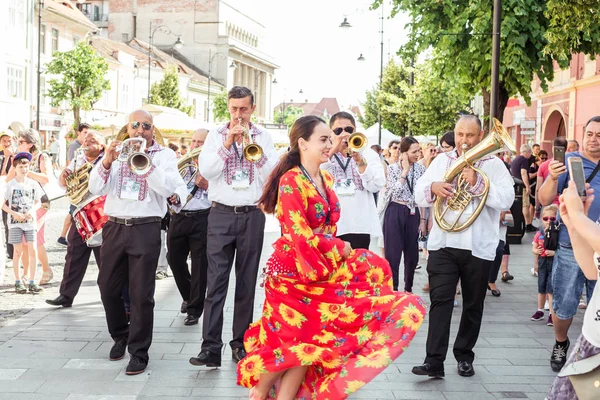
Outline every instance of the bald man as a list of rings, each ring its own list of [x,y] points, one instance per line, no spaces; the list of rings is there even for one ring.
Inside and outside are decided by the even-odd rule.
[[[88,266],[90,256],[93,251],[98,267],[102,266],[101,265],[100,247],[89,247],[79,233],[75,224],[71,224],[67,235],[68,241],[62,280],[58,297],[54,299],[47,299],[46,303],[54,306],[71,307],[74,299],[77,294],[82,282]],[[61,187],[66,188],[66,180],[70,176],[78,169],[82,167],[87,162],[95,166],[101,160],[104,154],[105,144],[104,136],[96,132],[88,132],[84,138],[82,146],[88,149],[82,154],[76,155],[67,168],[64,169],[59,178],[59,183]],[[74,204],[71,206],[76,207],[90,199],[89,195],[84,198],[80,204]]]
[[[207,284],[207,237],[208,217],[212,203],[208,199],[208,182],[198,171],[197,166],[198,160],[194,160],[196,168],[190,167],[184,177],[184,182],[189,182],[188,189],[191,197],[187,204],[185,198],[180,207],[172,207],[178,212],[171,216],[169,228],[167,232],[167,243],[170,266],[176,283],[183,300],[180,312],[188,314],[184,320],[184,326],[197,325],[204,308],[204,302]],[[206,129],[198,129],[193,134],[190,146],[191,153],[198,148],[202,147],[208,133]],[[191,275],[188,268],[187,257],[191,252]],[[195,178],[191,180],[194,171],[196,173]]]
[[[178,171],[176,153],[154,141],[154,128],[152,115],[142,109],[130,114],[127,125],[127,131],[130,138],[144,138],[145,145],[142,150],[151,161],[151,167],[145,172],[131,169],[128,161],[118,161],[121,141],[113,141],[109,146],[103,159],[90,173],[89,191],[94,195],[107,195],[104,210],[109,219],[103,229],[103,240],[101,248],[102,267],[99,272],[98,283],[105,312],[109,332],[114,341],[109,357],[111,361],[123,359],[127,348],[131,356],[126,372],[127,376],[143,373],[149,361],[148,351],[152,341],[155,278],[161,243],[161,220],[167,212],[167,202],[178,204],[187,198],[187,189]],[[130,324],[125,311],[122,290],[128,284],[131,304]]]

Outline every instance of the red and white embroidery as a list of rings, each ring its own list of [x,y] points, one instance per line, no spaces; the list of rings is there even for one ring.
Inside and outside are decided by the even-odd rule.
[[[148,196],[148,185],[146,179],[154,170],[156,168],[154,163],[148,172],[143,175],[138,175],[132,172],[129,167],[127,162],[121,162],[117,174],[117,197],[121,198],[121,191],[124,178],[129,178],[134,180],[140,184],[140,189],[138,195],[138,200],[142,201]],[[146,150],[146,153],[152,161],[156,153],[164,150],[165,149],[154,141],[153,145]]]
[[[330,161],[333,165],[333,173],[335,181],[344,180],[350,178],[352,179],[354,183],[357,190],[364,190],[361,177],[358,172],[358,169],[355,162],[353,158],[350,158],[348,166],[345,172],[334,157]],[[348,158],[340,152],[336,153],[336,155],[343,163],[347,162]],[[348,176],[351,174],[351,177]]]
[[[263,157],[258,162],[254,163],[248,162],[243,156],[243,147],[238,147],[237,151],[232,147],[229,151],[222,145],[217,151],[218,154],[225,163],[223,173],[224,171],[225,180],[228,185],[231,185],[233,177],[236,171],[241,170],[248,171],[249,177],[249,183],[252,184],[254,180],[255,167],[258,168],[262,167],[267,161],[267,157],[263,154]],[[256,143],[256,137],[262,132],[254,124],[250,124],[250,134],[254,143]],[[229,130],[229,123],[219,129],[217,133],[221,134],[222,142],[224,143]]]

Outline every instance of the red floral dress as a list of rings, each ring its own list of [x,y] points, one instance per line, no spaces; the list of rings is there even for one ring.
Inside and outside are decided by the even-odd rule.
[[[326,186],[327,202],[298,167],[283,174],[280,183],[277,213],[284,235],[274,243],[274,252],[267,263],[264,288],[266,296],[262,317],[250,326],[245,335],[246,358],[238,364],[238,384],[250,388],[256,385],[261,373],[282,371],[296,366],[310,366],[296,399],[342,400],[370,381],[404,351],[422,323],[425,313],[424,304],[418,296],[393,292],[390,266],[386,260],[365,249],[357,249],[347,258],[343,258],[344,241],[334,237],[341,210],[338,199],[332,188],[333,178],[329,173],[322,171]],[[269,393],[269,399],[276,399],[277,384]]]

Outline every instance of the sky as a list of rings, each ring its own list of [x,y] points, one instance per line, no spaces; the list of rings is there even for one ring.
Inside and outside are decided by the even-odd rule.
[[[230,3],[264,25],[266,29],[265,51],[274,57],[275,61],[281,67],[275,73],[278,84],[274,85],[273,104],[277,105],[284,100],[317,102],[323,97],[336,97],[344,110],[365,100],[365,91],[378,85],[380,64],[381,23],[379,10],[369,10],[370,0],[229,0]],[[384,66],[390,57],[394,57],[396,52],[406,40],[404,28],[408,19],[400,14],[389,20],[391,5],[387,1],[384,6]],[[339,27],[345,15],[352,27],[345,30]],[[366,61],[356,61],[361,52]]]

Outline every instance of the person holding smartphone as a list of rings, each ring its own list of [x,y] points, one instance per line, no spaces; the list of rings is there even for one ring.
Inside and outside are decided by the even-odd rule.
[[[587,299],[591,298],[596,281],[588,280],[580,269],[574,254],[568,228],[565,224],[561,224],[559,232],[559,243],[555,255],[553,266],[552,284],[553,290],[553,319],[556,342],[553,349],[550,361],[552,369],[556,372],[560,371],[565,364],[570,343],[568,336],[569,329],[576,313],[583,287],[587,282]],[[569,178],[569,158],[574,157],[580,158],[586,180],[597,193],[600,191],[600,175],[596,175],[600,160],[600,116],[595,116],[586,123],[581,151],[565,154],[566,164],[554,159],[549,165],[549,176],[539,190],[539,199],[542,206],[549,205],[566,189]],[[600,215],[600,198],[594,200],[590,207],[588,215],[594,222]]]

